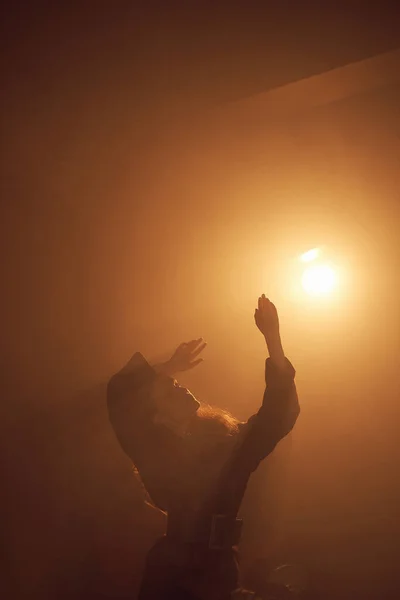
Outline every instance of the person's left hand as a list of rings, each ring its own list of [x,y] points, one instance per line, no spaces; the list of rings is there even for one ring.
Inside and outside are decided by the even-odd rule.
[[[186,343],[182,343],[176,350],[168,362],[171,372],[181,372],[189,370],[200,364],[203,360],[202,358],[197,358],[207,345],[201,337],[200,339],[193,340]]]
[[[263,294],[258,300],[258,306],[255,310],[254,316],[255,322],[258,328],[264,336],[267,341],[275,341],[279,339],[279,320],[277,310],[274,304]]]

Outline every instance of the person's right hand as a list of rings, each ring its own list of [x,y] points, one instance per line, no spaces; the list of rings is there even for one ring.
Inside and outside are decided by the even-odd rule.
[[[195,367],[204,360],[201,358],[197,358],[207,345],[202,338],[190,341],[189,342],[180,344],[168,362],[170,368],[173,373],[183,372],[191,369]]]

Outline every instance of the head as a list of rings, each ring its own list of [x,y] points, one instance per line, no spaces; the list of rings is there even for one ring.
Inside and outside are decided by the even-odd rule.
[[[159,374],[151,384],[150,395],[156,411],[154,418],[154,423],[158,425],[164,425],[178,435],[184,435],[192,418],[193,418],[200,405],[200,404],[186,387],[180,386],[176,380],[163,374]]]
[[[238,421],[227,411],[205,404],[200,404],[188,389],[179,385],[177,381],[164,375],[159,375],[152,384],[151,395],[157,411],[153,421],[157,424],[165,426],[180,436],[187,436],[194,440],[204,442],[208,445],[232,435],[238,431]]]

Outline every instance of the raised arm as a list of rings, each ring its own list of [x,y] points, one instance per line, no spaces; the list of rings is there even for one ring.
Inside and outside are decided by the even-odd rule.
[[[276,367],[282,371],[284,371],[287,366],[281,340],[278,314],[275,305],[263,294],[258,300],[258,306],[255,310],[254,317],[256,325],[264,337],[270,358],[275,367]]]
[[[256,325],[264,337],[269,355],[265,363],[265,381],[266,385],[262,405],[257,414],[250,418],[244,428],[243,459],[251,461],[255,470],[261,460],[270,454],[280,440],[290,432],[296,421],[300,411],[296,389],[294,381],[295,371],[292,365],[285,356],[281,341],[278,315],[275,305],[263,295],[258,300],[258,304],[254,316]]]

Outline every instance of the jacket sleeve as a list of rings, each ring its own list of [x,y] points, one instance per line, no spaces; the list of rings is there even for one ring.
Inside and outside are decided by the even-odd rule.
[[[272,452],[280,440],[286,436],[292,429],[298,417],[300,410],[295,383],[294,384],[295,371],[290,361],[286,358],[286,367],[282,370],[275,366],[268,358],[265,364],[265,381],[266,385],[262,405],[257,414],[252,416],[243,426],[241,455],[243,460],[250,465],[251,470],[255,470],[261,461]]]
[[[113,376],[107,385],[107,407],[110,422],[120,445],[124,452],[135,462],[137,458],[138,445],[137,444],[138,438],[142,436],[151,425],[151,419],[154,411],[149,397],[144,388],[151,383],[156,375],[151,368],[141,371],[138,377],[138,373],[120,372]]]

